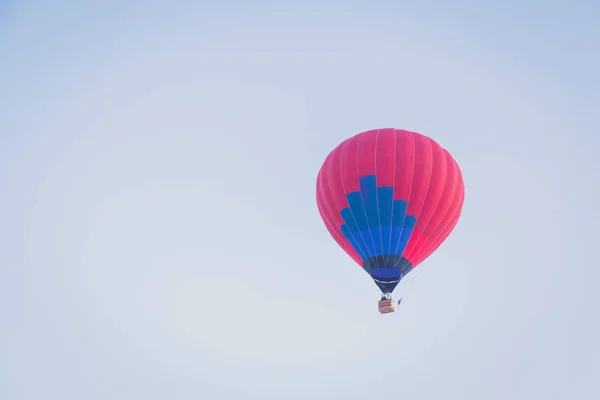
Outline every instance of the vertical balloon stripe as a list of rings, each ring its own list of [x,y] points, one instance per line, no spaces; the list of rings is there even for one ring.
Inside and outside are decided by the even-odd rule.
[[[430,220],[438,205],[446,182],[447,168],[446,155],[443,149],[435,142],[428,139],[430,143],[432,152],[432,165],[431,174],[427,191],[423,201],[422,207],[418,215],[418,219],[414,231],[406,248],[404,255],[408,260],[412,261],[411,257],[416,249],[416,246],[423,233],[429,224]]]
[[[396,168],[395,164],[396,152],[396,141],[397,135],[394,129],[383,129],[379,131],[376,149],[376,173],[378,190],[378,203],[380,222],[380,234],[382,242],[382,253],[386,255],[385,259],[386,265],[391,252],[392,240],[394,229],[392,224],[393,216],[393,207],[394,183]]]
[[[448,218],[448,212],[458,187],[457,181],[458,173],[458,167],[448,152],[444,149],[447,168],[447,174],[442,194],[433,214],[430,219],[428,224],[414,245],[412,254],[407,254],[407,258],[412,260],[414,264],[414,259],[418,258],[423,249],[430,241],[436,237],[436,233],[442,225]]]
[[[412,190],[416,153],[415,140],[412,132],[401,130],[395,130],[395,134],[394,181],[392,213],[391,217],[392,221],[392,227],[390,237],[390,253],[386,260],[386,264],[392,255],[402,255],[408,237],[412,231],[414,215],[407,218],[408,203]]]
[[[412,191],[413,180],[416,152],[414,136],[412,132],[407,131],[397,130],[396,132],[394,170],[395,170],[394,183],[394,200],[402,200],[408,202]]]
[[[364,259],[374,256],[371,250],[374,247],[368,231],[368,224],[362,201],[360,190],[360,182],[357,170],[357,154],[360,135],[356,135],[343,143],[340,158],[340,177],[342,188],[342,192],[346,195],[347,201],[349,207],[340,211],[345,220],[352,223],[349,227],[351,231],[357,232],[362,242]]]
[[[432,146],[428,138],[422,135],[414,133],[415,147],[414,172],[412,182],[412,188],[408,202],[408,208],[407,213],[418,217],[423,206],[424,200],[428,190],[432,173],[433,161]]]
[[[376,173],[378,187],[388,187],[393,188],[394,184],[394,179],[396,168],[395,164],[396,142],[396,138],[397,136],[394,129],[380,129],[378,135],[375,150],[376,154],[375,156],[376,166],[375,175]]]
[[[340,175],[344,192],[346,195],[360,191],[359,180],[359,176],[357,176],[357,160],[359,140],[361,136],[357,135],[345,141],[342,147],[341,152],[340,166],[341,170]]]
[[[451,205],[449,206],[448,211],[444,217],[443,222],[438,227],[427,244],[422,247],[415,258],[416,265],[422,262],[430,254],[437,249],[452,231],[456,225],[460,217],[464,200],[464,187],[461,176],[460,169],[458,169],[459,178],[458,179],[457,189],[452,199]]]
[[[405,220],[397,249],[395,254],[404,255],[411,236],[413,232],[429,188],[429,183],[431,178],[433,162],[432,159],[432,149],[428,138],[419,134],[413,133],[415,146],[414,169],[412,181],[411,191],[407,207]]]
[[[377,129],[366,133],[357,137],[356,170],[358,174],[358,177],[363,177],[369,175],[376,176],[376,164],[377,144],[379,133]]]
[[[374,130],[360,136],[357,151],[357,157],[356,164],[360,187],[360,194],[363,208],[367,221],[367,232],[362,236],[367,236],[371,239],[372,245],[370,249],[371,254],[375,256],[383,254],[383,244],[381,236],[379,207],[378,198],[378,180],[376,174],[376,155],[378,134],[378,130]]]
[[[464,186],[460,170],[458,170],[459,176],[459,183],[457,187],[457,190],[450,206],[444,222],[436,231],[436,236],[432,238],[430,247],[433,248],[439,243],[441,243],[454,228],[461,214],[464,198]]]

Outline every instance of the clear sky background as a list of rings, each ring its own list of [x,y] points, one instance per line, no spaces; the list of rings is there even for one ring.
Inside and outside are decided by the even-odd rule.
[[[600,211],[600,3],[592,1],[537,1],[299,2],[274,6],[266,2],[210,3],[175,1],[0,1],[0,400],[271,399],[551,400],[600,398],[600,302],[598,258]],[[394,292],[405,299],[397,313],[383,316],[377,312],[378,287],[330,238],[315,206],[315,178],[323,159],[338,143],[357,132],[378,127],[404,128],[429,135],[452,153],[462,168],[467,192],[463,216],[454,232],[437,252],[406,277]]]

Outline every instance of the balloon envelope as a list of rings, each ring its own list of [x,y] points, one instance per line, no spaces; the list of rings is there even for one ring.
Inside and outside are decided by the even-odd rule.
[[[418,133],[390,128],[362,132],[342,142],[327,156],[318,174],[316,194],[318,209],[329,232],[336,241],[373,279],[382,292],[392,292],[403,277],[438,248],[455,227],[461,214],[464,198],[464,184],[459,166],[449,152],[432,139]]]

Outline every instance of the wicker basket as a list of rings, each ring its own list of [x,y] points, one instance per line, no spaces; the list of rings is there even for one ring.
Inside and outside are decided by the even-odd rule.
[[[389,299],[390,300],[383,300],[379,301],[378,306],[379,312],[383,314],[388,313],[394,312],[395,310],[395,304],[393,300]]]

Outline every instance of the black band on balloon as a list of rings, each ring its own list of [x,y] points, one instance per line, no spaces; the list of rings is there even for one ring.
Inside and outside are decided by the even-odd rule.
[[[363,260],[363,269],[369,273],[380,290],[385,293],[387,292],[391,293],[406,274],[412,270],[412,263],[404,257],[395,255],[380,255]]]

